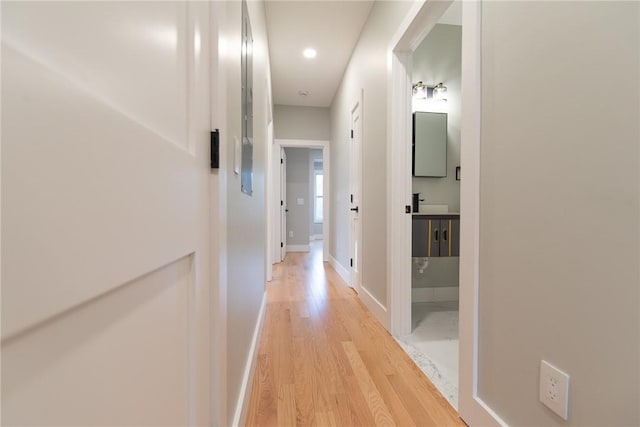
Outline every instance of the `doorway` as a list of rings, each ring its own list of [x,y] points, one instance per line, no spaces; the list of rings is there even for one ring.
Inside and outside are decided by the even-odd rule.
[[[462,67],[461,84],[464,89],[461,98],[461,142],[460,165],[464,170],[464,178],[460,183],[460,209],[461,217],[460,230],[459,309],[459,413],[468,425],[501,426],[500,418],[477,396],[478,278],[480,129],[481,95],[481,2],[462,2]],[[451,1],[418,3],[405,21],[390,44],[390,98],[388,155],[389,159],[389,185],[388,222],[389,244],[388,269],[389,275],[393,280],[390,290],[391,331],[396,336],[405,335],[411,331],[411,317],[409,307],[411,303],[411,244],[412,216],[407,214],[411,212],[411,167],[412,157],[411,146],[407,143],[403,148],[395,142],[412,140],[411,111],[412,77],[411,55],[450,5]]]
[[[455,174],[460,164],[461,72],[462,2],[454,1],[411,54],[412,107],[413,130],[411,191],[414,197],[412,201],[411,270],[411,332],[397,339],[454,408],[458,408],[459,259],[460,183]]]
[[[274,143],[273,169],[274,196],[268,201],[269,207],[274,213],[275,220],[271,222],[273,240],[271,244],[278,255],[272,260],[273,264],[283,261],[287,251],[309,251],[312,245],[319,246],[319,241],[322,240],[322,261],[328,261],[329,257],[330,201],[329,197],[330,171],[329,141],[311,140],[276,139]],[[286,149],[320,150],[321,156],[312,158],[308,155],[305,167],[308,197],[299,197],[287,198],[287,174],[287,166],[291,166],[293,160],[291,156],[287,156]],[[294,224],[294,210],[307,212],[309,216],[308,226],[301,236],[291,229]],[[316,165],[321,164],[321,173],[316,173]],[[302,238],[291,244],[291,239]]]

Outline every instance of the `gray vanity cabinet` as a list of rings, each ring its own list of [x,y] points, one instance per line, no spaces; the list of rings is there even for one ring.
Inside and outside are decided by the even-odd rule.
[[[459,256],[459,228],[460,230],[459,216],[441,214],[439,215],[417,215],[413,216],[412,227],[412,257],[438,257]]]

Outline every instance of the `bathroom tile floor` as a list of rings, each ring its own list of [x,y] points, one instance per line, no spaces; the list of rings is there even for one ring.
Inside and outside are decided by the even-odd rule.
[[[397,340],[402,347],[453,406],[457,410],[458,390],[458,301],[448,302],[412,303],[412,333]]]

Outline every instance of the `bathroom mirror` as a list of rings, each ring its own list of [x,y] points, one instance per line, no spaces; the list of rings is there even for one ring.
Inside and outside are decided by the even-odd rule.
[[[447,173],[447,113],[425,112],[415,112],[413,115],[413,160],[412,175],[418,177],[446,177]]]

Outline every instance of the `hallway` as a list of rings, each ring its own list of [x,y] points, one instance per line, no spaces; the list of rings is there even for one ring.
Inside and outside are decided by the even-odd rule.
[[[328,264],[323,264],[320,242],[313,244],[310,253],[289,253],[283,263],[274,266],[274,280],[267,285],[267,304],[247,421],[248,426],[287,426],[291,425],[344,426],[398,425],[403,426],[463,426],[456,413],[387,332],[368,311],[354,293]]]

